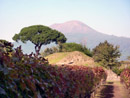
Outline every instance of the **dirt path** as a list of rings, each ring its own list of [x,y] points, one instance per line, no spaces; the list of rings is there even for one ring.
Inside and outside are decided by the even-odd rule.
[[[112,82],[108,82],[104,85],[102,85],[102,87],[98,90],[96,95],[95,98],[130,98],[130,95],[128,94],[128,90],[125,88],[124,87],[119,81],[114,81]]]
[[[109,70],[107,70],[108,75],[106,84],[102,85],[100,89],[97,90],[97,93],[95,97],[93,98],[130,98],[130,96],[127,89],[125,88],[123,84],[120,83],[120,77],[117,77],[116,74]]]

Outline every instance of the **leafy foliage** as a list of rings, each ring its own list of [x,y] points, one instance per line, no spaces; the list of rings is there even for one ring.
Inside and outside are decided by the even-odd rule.
[[[2,40],[1,38],[0,43],[0,49],[5,52],[8,53],[12,52],[13,51],[12,47],[13,49],[13,44],[10,44],[12,43],[5,40]]]
[[[115,67],[111,70],[118,75],[119,77],[120,75],[124,69],[120,69],[119,67]]]
[[[106,74],[104,70],[100,67],[95,68],[91,68],[84,66],[70,66],[66,65],[62,66],[53,66],[48,64],[48,62],[44,58],[38,57],[33,54],[27,55],[22,53],[21,47],[18,47],[18,48],[14,50],[10,56],[4,51],[0,48],[0,97],[3,98],[33,98],[31,97],[38,98],[40,97],[45,98],[85,98],[83,97],[89,98],[91,93],[96,86],[106,79]]]
[[[40,25],[35,25],[27,27],[26,27],[21,30],[19,34],[15,34],[13,38],[13,40],[17,41],[20,40],[23,42],[30,41],[35,45],[35,50],[37,54],[38,55],[42,45],[46,45],[51,43],[52,42],[56,42],[56,44],[58,43],[62,43],[66,42],[67,39],[66,38],[61,32],[54,30],[53,30],[50,28],[46,26]]]
[[[129,69],[125,69],[121,74],[120,76],[121,78],[121,82],[123,82],[130,91],[130,67]]]
[[[51,48],[47,48],[42,52],[41,53],[42,56],[44,57],[49,55],[55,53],[59,52],[59,47],[58,46],[54,46]]]
[[[117,60],[118,56],[119,58],[121,54],[120,55],[119,47],[117,46],[114,47],[114,46],[106,41],[103,43],[101,43],[93,49],[93,57],[96,62],[98,62],[103,66],[107,68],[113,69],[111,68],[115,66],[118,65],[116,66],[120,65]]]
[[[62,44],[61,44],[57,46],[55,46],[51,48],[47,48],[42,52],[41,53],[42,56],[44,57],[57,52],[67,52],[78,51],[82,52],[87,55],[91,57],[92,57],[92,55],[91,51],[87,48],[85,48],[87,47],[80,44],[74,43],[64,43]]]
[[[92,53],[91,52],[87,47],[80,44],[74,43],[63,43],[60,48],[60,51],[65,52],[79,51],[84,53],[89,56],[92,56]]]

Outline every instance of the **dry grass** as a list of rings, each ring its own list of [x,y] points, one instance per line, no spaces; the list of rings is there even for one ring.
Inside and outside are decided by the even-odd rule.
[[[97,65],[98,64],[95,64],[94,60],[90,57],[81,52],[77,51],[73,51],[75,52],[67,52],[55,53],[50,55],[44,58],[47,58],[50,64],[55,64],[60,65],[64,64],[75,65],[82,65],[89,66],[93,67]]]
[[[50,55],[44,58],[48,59],[49,63],[51,64],[55,64],[65,57],[70,53],[68,52],[63,52],[59,53],[55,53]]]

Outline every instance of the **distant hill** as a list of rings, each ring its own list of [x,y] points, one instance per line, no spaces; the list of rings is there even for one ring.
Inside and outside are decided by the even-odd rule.
[[[93,67],[96,66],[96,65],[93,59],[90,57],[81,52],[77,51],[72,51],[74,52],[65,52],[55,53],[50,55],[44,58],[48,59],[49,63],[52,64],[63,65],[61,64],[74,65],[84,65]]]
[[[64,33],[75,33],[73,34],[78,33],[83,33],[94,32],[98,32],[96,31],[90,27],[83,23],[79,21],[70,21],[68,22],[56,24],[54,24],[50,26],[51,28],[55,29]]]
[[[124,60],[127,58],[128,55],[129,57],[130,53],[130,38],[123,37],[119,37],[111,35],[104,34],[99,32],[95,30],[83,23],[79,21],[70,21],[68,22],[56,24],[51,25],[50,27],[57,30],[62,32],[63,33],[64,33],[68,40],[66,41],[69,42],[73,42],[85,44],[88,48],[92,49],[96,46],[101,42],[104,42],[106,40],[111,43],[115,45],[119,45],[120,46],[120,50],[122,54],[121,58],[119,59]]]

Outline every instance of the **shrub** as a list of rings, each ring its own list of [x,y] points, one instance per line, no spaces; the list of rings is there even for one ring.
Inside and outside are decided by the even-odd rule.
[[[2,40],[1,38],[0,43],[0,47],[1,51],[3,51],[7,53],[8,53],[13,51],[12,47],[13,49],[13,44],[12,43],[5,40]]]
[[[59,47],[57,46],[55,46],[51,48],[46,48],[42,53],[41,51],[41,56],[44,57],[54,53],[59,52]]]
[[[121,69],[117,67],[113,68],[112,71],[118,75],[119,77],[120,75],[124,69]]]
[[[91,53],[90,49],[87,48],[87,47],[80,44],[74,43],[65,43],[61,44],[61,45],[50,48],[47,48],[40,54],[44,57],[51,54],[58,52],[67,52],[78,51],[82,52],[87,55],[91,57],[92,57],[92,53]]]
[[[122,81],[129,90],[130,90],[130,69],[126,69],[121,73],[120,78],[121,76],[121,83]]]
[[[3,98],[22,98],[20,97],[26,98],[30,98],[34,97],[36,98],[40,97],[45,98],[82,98],[84,97],[89,98],[91,93],[92,93],[93,89],[104,80],[106,79],[106,74],[104,70],[100,67],[95,68],[91,68],[83,66],[70,66],[66,65],[62,66],[53,66],[48,64],[47,60],[41,57],[38,57],[33,54],[27,55],[22,53],[21,47],[18,47],[18,48],[14,50],[10,56],[5,52],[0,49],[0,97]]]
[[[79,51],[84,53],[85,54],[89,56],[93,56],[92,55],[91,51],[87,48],[85,48],[87,47],[80,44],[74,43],[65,43],[61,45],[60,51],[65,52]]]

